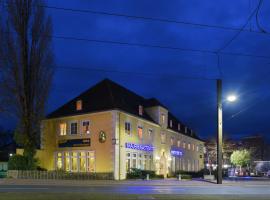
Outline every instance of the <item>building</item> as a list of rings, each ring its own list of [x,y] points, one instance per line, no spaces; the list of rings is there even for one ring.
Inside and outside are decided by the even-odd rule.
[[[168,109],[157,100],[153,98],[147,99],[134,93],[110,80],[105,79],[48,115],[42,124],[41,145],[41,150],[37,152],[41,167],[51,170],[59,169],[68,171],[79,172],[113,172],[115,180],[126,179],[126,174],[130,168],[135,168],[151,170],[155,170],[157,174],[161,174],[165,176],[178,170],[193,171],[197,171],[203,168],[204,164],[203,152],[204,142],[198,138],[193,131],[174,117]]]
[[[16,151],[16,144],[14,140],[13,139],[13,134],[12,134],[9,132],[1,132],[1,129],[0,132],[0,172],[3,171],[7,171],[8,167],[8,161],[11,155],[12,156]]]

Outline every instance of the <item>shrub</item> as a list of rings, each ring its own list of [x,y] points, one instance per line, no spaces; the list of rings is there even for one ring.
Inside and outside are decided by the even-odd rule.
[[[27,157],[20,155],[13,155],[13,156],[9,158],[8,165],[8,169],[11,170],[27,170],[28,162]]]
[[[129,172],[127,174],[127,179],[146,179],[147,175],[148,174],[149,174],[149,178],[163,178],[163,175],[157,175],[156,176],[155,171],[149,170],[143,170],[135,168],[131,168]]]
[[[203,177],[204,173],[205,174],[204,170],[201,170],[197,172],[184,171],[180,170],[175,172],[175,176],[177,177],[177,175],[181,174],[181,176],[184,175],[188,175],[192,177],[193,178],[199,178]]]

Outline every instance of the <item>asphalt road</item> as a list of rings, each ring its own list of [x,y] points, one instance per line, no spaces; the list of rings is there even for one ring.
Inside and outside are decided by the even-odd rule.
[[[216,184],[208,185],[189,185],[185,186],[177,185],[166,185],[162,186],[158,185],[140,185],[142,186],[134,185],[108,185],[98,186],[90,185],[86,186],[54,185],[15,185],[17,184],[10,185],[0,184],[0,192],[16,192],[23,193],[21,192],[40,193],[82,193],[105,194],[169,194],[174,195],[178,194],[185,195],[187,194],[200,195],[257,195],[270,196],[270,185],[268,184],[263,185],[263,184],[258,185],[254,184],[244,185],[214,185]]]

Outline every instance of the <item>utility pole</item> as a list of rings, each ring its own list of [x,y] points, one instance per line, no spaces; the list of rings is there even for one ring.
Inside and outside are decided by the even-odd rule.
[[[222,81],[221,79],[217,79],[217,184],[222,184],[222,157],[223,141],[222,134],[223,129],[222,114]]]

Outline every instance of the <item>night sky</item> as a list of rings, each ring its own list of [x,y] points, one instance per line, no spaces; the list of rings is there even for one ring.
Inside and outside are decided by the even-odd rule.
[[[147,98],[155,97],[168,107],[179,119],[191,127],[203,138],[215,136],[216,128],[216,85],[215,80],[205,80],[209,78],[217,78],[221,76],[224,85],[223,92],[224,97],[231,93],[235,93],[239,98],[237,102],[233,103],[224,102],[224,125],[225,137],[238,137],[257,134],[268,136],[270,129],[269,123],[270,115],[269,109],[270,101],[269,79],[270,75],[270,59],[244,56],[221,55],[220,60],[221,75],[217,66],[217,58],[215,54],[133,46],[100,43],[83,41],[58,39],[54,38],[53,43],[57,66],[63,66],[56,69],[47,111],[50,112],[88,88],[105,78],[108,78]],[[216,51],[226,44],[238,31],[171,23],[95,14],[51,9],[45,9],[52,16],[54,27],[54,35],[71,37],[147,44],[204,50]],[[258,0],[172,0],[168,1],[148,0],[118,0],[114,1],[102,0],[49,0],[46,5],[52,6],[76,9],[86,9],[105,12],[165,19],[229,27],[240,28],[245,24],[249,16],[258,4]],[[222,51],[266,56],[270,56],[270,35],[252,32],[259,31],[254,16],[236,39]],[[261,26],[270,32],[270,1],[264,1],[258,15]],[[9,128],[14,124],[14,120],[3,116],[0,125]],[[182,76],[195,77],[200,77],[200,79],[183,79]],[[90,68],[93,70],[85,70],[81,68]],[[99,71],[92,68],[104,69]],[[120,72],[134,72],[132,73],[118,73]]]

